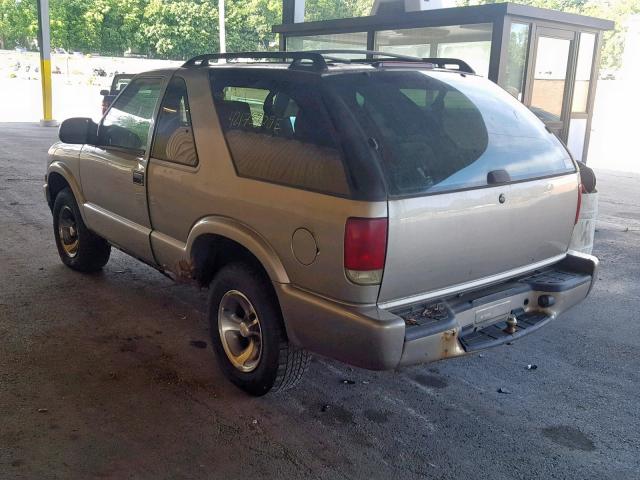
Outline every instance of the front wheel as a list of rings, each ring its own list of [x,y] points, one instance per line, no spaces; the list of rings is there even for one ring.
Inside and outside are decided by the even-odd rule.
[[[286,390],[296,384],[302,376],[308,364],[309,357],[306,351],[295,347],[288,342],[283,324],[281,313],[268,279],[263,273],[246,263],[233,263],[222,268],[215,277],[210,288],[208,307],[212,345],[224,374],[231,382],[251,395],[260,396],[272,391]]]
[[[53,209],[53,225],[56,244],[60,258],[65,265],[75,270],[83,272],[94,272],[100,270],[108,261],[110,254],[111,247],[105,240],[88,230],[82,219],[78,206],[73,195],[69,189],[65,188],[56,196]]]

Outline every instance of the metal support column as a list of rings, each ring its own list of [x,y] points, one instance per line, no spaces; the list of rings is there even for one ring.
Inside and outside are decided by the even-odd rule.
[[[295,0],[294,11],[294,22],[297,23],[301,23],[305,21],[305,17],[306,9],[305,0]]]
[[[304,22],[306,6],[305,4],[305,0],[283,0],[283,24],[300,23]]]
[[[40,52],[40,69],[42,90],[43,112],[43,117],[40,121],[41,126],[56,126],[57,122],[53,119],[52,112],[52,81],[51,70],[50,47],[50,33],[49,10],[49,4],[48,0],[37,0],[38,14],[38,40]]]
[[[221,53],[226,53],[226,41],[225,12],[225,4],[224,0],[218,0],[219,25],[219,40],[220,44],[219,51]]]

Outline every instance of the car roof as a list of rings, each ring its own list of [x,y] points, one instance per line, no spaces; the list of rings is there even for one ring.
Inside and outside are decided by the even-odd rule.
[[[152,75],[163,76],[172,75],[176,71],[180,69],[180,67],[172,67],[168,68],[156,69],[141,72],[131,76],[134,78],[141,76],[147,76]]]

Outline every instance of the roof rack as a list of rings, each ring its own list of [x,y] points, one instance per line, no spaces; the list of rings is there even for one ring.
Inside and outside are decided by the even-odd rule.
[[[306,67],[304,60],[311,61],[312,70],[323,71],[327,69],[327,65],[323,56],[314,52],[284,52],[249,52],[227,53],[206,54],[193,57],[183,64],[184,68],[210,65],[210,60],[230,59],[235,60],[254,59],[252,60],[267,59],[293,60],[289,68],[301,67]]]
[[[183,64],[184,68],[210,65],[210,60],[218,60],[222,59],[239,60],[251,59],[256,60],[267,59],[292,60],[289,68],[310,68],[316,71],[327,71],[327,60],[342,63],[364,62],[374,64],[379,64],[384,61],[419,64],[428,64],[443,69],[450,69],[451,65],[457,66],[456,70],[467,73],[475,74],[474,70],[463,60],[451,58],[424,58],[387,52],[368,50],[331,49],[327,50],[258,52],[221,53],[200,55],[192,58]],[[361,55],[365,58],[352,59],[334,56],[338,54]],[[303,61],[310,61],[311,65]]]
[[[400,61],[414,63],[423,63],[430,64],[438,68],[447,69],[452,65],[457,66],[456,70],[467,73],[475,74],[475,71],[463,60],[452,58],[438,58],[434,57],[424,58],[408,55],[386,52],[370,50],[332,49],[325,50],[309,50],[308,53],[316,53],[322,55],[327,60],[345,63],[361,62],[365,61],[369,63],[378,63],[383,61],[382,59],[373,57],[387,57],[393,62]],[[360,54],[366,57],[364,59],[353,59],[336,57],[335,54],[351,54],[349,55]]]
[[[322,50],[310,50],[306,52],[321,54],[325,58],[348,63],[355,62],[359,62],[365,60],[370,60],[374,57],[385,57],[407,61],[416,62],[414,61],[422,62],[422,58],[418,57],[400,54],[370,50],[333,49],[324,49]],[[336,57],[332,56],[335,54],[347,54],[351,55],[358,54],[365,56],[365,59],[352,59]]]
[[[439,68],[446,69],[450,69],[446,66],[451,65],[456,65],[459,71],[472,74],[476,73],[470,66],[469,64],[462,60],[453,58],[437,58],[434,57],[430,58],[423,58],[422,61],[436,65]]]

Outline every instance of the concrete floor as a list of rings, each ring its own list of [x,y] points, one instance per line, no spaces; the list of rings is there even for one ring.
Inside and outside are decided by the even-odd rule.
[[[258,399],[247,397],[224,380],[210,350],[190,346],[191,340],[209,340],[204,312],[205,293],[173,282],[118,251],[101,274],[85,276],[65,268],[58,259],[53,240],[50,215],[41,192],[46,149],[55,139],[56,131],[27,124],[0,124],[0,479],[13,478],[279,478],[331,479],[342,478],[471,478],[475,479],[554,478],[632,479],[640,476],[640,322],[640,175],[598,171],[602,212],[594,251],[602,260],[599,280],[590,298],[553,324],[519,342],[470,357],[393,372],[367,372],[316,357],[304,381],[292,392]],[[537,370],[526,370],[527,364],[538,364]],[[500,386],[513,393],[498,394]]]

